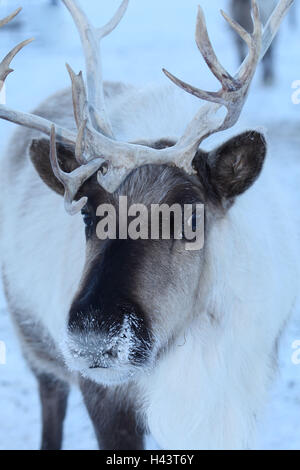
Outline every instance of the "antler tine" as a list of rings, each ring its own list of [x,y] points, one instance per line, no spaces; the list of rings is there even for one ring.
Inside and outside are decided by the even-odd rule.
[[[257,0],[252,0],[252,14],[253,26],[254,26],[252,35],[249,35],[250,42],[248,45],[249,49],[249,53],[241,66],[239,71],[236,77],[238,80],[247,84],[248,82],[248,89],[254,75],[257,65],[260,59],[260,55],[262,46],[262,32],[263,28],[260,19],[260,15]]]
[[[211,102],[215,103],[219,103],[221,105],[225,104],[224,99],[220,96],[219,92],[212,92],[201,90],[181,80],[163,68],[162,70],[163,72],[173,83],[181,88],[188,93],[193,95],[200,99]]]
[[[74,215],[78,212],[86,205],[87,201],[86,197],[81,199],[75,203],[73,201],[75,196],[78,191],[78,186],[75,186],[75,179],[71,177],[71,174],[68,174],[62,171],[59,165],[57,154],[56,145],[56,136],[55,127],[54,124],[51,128],[50,143],[50,158],[51,164],[54,174],[59,181],[63,184],[65,191],[65,209],[70,215]]]
[[[185,91],[195,96],[200,99],[222,105],[226,105],[226,101],[223,97],[222,90],[232,90],[236,89],[238,85],[235,79],[227,72],[218,59],[216,55],[210,40],[207,29],[204,12],[199,4],[196,25],[196,43],[201,54],[210,69],[214,75],[220,82],[222,85],[222,89],[220,92],[211,92],[202,90],[187,83],[179,79],[165,69],[162,70],[170,80]],[[223,15],[233,28],[238,31],[241,36],[245,36],[244,33],[247,34],[247,40],[246,42],[250,44],[249,34],[235,22],[231,23],[232,20],[222,12]]]
[[[13,69],[9,67],[12,61],[19,51],[34,40],[33,38],[26,40],[14,47],[6,56],[2,61],[0,64],[0,88],[1,86],[1,82],[5,83],[5,80],[10,73],[13,72]]]
[[[23,126],[32,129],[36,130],[46,135],[50,136],[52,122],[46,119],[33,114],[16,111],[15,110],[3,105],[0,105],[0,118],[9,122]],[[76,144],[76,134],[69,130],[58,126],[56,132],[59,141],[64,142],[68,144]]]
[[[75,73],[68,63],[66,67],[69,73],[71,79],[72,89],[73,108],[75,121],[78,129],[81,127],[82,122],[88,118],[88,112],[87,108],[88,106],[86,92],[82,72],[79,72],[79,74],[75,74]]]
[[[0,20],[0,28],[7,24],[8,23],[18,15],[22,9],[22,7],[19,8],[11,14],[4,18],[5,19]]]
[[[106,135],[112,137],[113,134],[111,125],[108,117],[104,99],[102,72],[102,66],[100,56],[96,29],[91,25],[87,17],[75,0],[63,0],[63,2],[68,9],[74,21],[80,36],[85,58],[86,66],[87,92],[89,105],[91,105],[90,113],[93,124],[96,129]]]
[[[78,130],[78,135],[76,140],[75,153],[75,157],[78,163],[82,165],[88,163],[88,158],[85,157],[86,139],[86,130],[87,126],[91,127],[90,124],[90,116],[88,110],[88,105],[85,87],[82,72],[80,72],[77,76],[70,66],[66,64],[67,69],[70,75],[72,86],[73,107],[75,120]]]
[[[251,45],[251,34],[247,31],[238,23],[233,19],[230,17],[221,9],[221,13],[224,18],[228,23],[233,30],[241,37],[241,39],[245,41],[249,48]]]
[[[203,10],[199,4],[198,9],[196,27],[196,31],[195,35],[196,39],[196,43],[200,52],[211,71],[215,76],[222,84],[224,88],[229,88],[232,84],[233,78],[222,65],[218,59],[216,55],[212,45],[208,34],[206,22],[205,17]]]
[[[291,6],[294,2],[294,0],[287,0],[283,1],[280,1],[277,5],[267,23],[264,28],[263,35],[261,54],[261,60],[269,48],[279,28],[281,23],[287,12]]]
[[[118,26],[125,14],[127,10],[129,4],[129,0],[123,0],[122,4],[119,7],[117,11],[111,20],[104,26],[100,28],[97,28],[97,34],[98,40],[100,40],[108,35]]]
[[[10,66],[11,62],[21,49],[34,40],[35,39],[31,38],[22,42],[13,48],[6,56],[2,61],[0,64],[0,91],[8,75],[14,70],[10,68]],[[19,14],[22,9],[23,8],[18,8],[17,10],[7,17],[0,21],[0,28],[7,24]]]
[[[35,129],[47,135],[50,135],[52,122],[38,116],[13,110],[4,105],[0,105],[0,118],[32,129]],[[16,55],[28,44],[32,42],[34,38],[31,38],[22,42],[11,50],[2,61],[0,64],[0,91],[8,75],[13,71],[10,67],[11,62]],[[74,144],[76,141],[76,136],[70,131],[64,128],[58,127],[57,132],[60,141]],[[13,13],[0,21],[0,28],[10,22],[23,8],[19,8]]]
[[[70,215],[74,215],[79,212],[87,204],[87,197],[82,197],[79,201],[73,202],[80,188],[91,176],[97,172],[103,163],[103,159],[95,159],[82,166],[80,166],[70,173],[64,172],[60,167],[58,160],[56,146],[56,134],[55,125],[51,125],[50,146],[50,160],[53,171],[56,177],[63,185],[65,189],[65,194],[64,198],[65,202],[65,209]]]

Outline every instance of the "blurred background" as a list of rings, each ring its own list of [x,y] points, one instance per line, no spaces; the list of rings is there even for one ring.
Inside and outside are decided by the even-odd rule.
[[[102,52],[105,79],[125,81],[140,86],[150,82],[169,83],[161,71],[164,67],[187,82],[204,89],[217,90],[218,84],[207,68],[194,42],[195,22],[198,2],[204,8],[213,45],[224,66],[233,73],[238,69],[240,53],[234,35],[219,13],[220,7],[230,13],[231,0],[131,0],[127,14],[117,29],[103,41]],[[4,57],[15,44],[33,36],[36,40],[24,49],[13,62],[14,73],[7,79],[6,94],[7,106],[29,112],[42,100],[59,89],[69,86],[69,77],[65,67],[67,61],[76,72],[83,68],[83,62],[79,39],[71,18],[60,0],[0,0],[0,18],[5,17],[21,5],[24,11],[9,25],[0,30],[0,58]],[[297,1],[282,26],[273,51],[273,67],[271,76],[260,66],[251,89],[249,98],[239,123],[231,133],[250,127],[264,129],[269,142],[269,157],[275,160],[277,170],[288,190],[299,191],[300,183],[300,105],[292,102],[292,84],[300,78],[300,5]],[[0,449],[36,449],[39,445],[40,428],[38,395],[35,381],[23,360],[9,319],[0,285],[0,340],[5,341],[7,348],[7,364],[0,367]],[[270,394],[268,406],[260,422],[257,449],[300,449],[300,367],[292,364],[292,342],[300,338],[300,305],[298,305],[280,344],[279,374]],[[74,390],[71,399],[66,423],[64,449],[96,449],[96,443],[91,425],[78,392]],[[120,0],[81,0],[85,10],[98,26],[103,25],[111,16],[120,4]],[[9,153],[4,149],[15,126],[1,120],[0,125],[0,158],[9,158]],[[207,144],[212,145],[225,138],[224,133]],[[154,444],[149,441],[149,446],[153,448]]]

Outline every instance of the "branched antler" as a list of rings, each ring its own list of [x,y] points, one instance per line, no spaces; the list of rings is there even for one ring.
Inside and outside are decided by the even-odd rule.
[[[14,70],[10,68],[10,65],[13,59],[21,49],[31,42],[33,41],[33,39],[29,39],[29,40],[24,41],[13,48],[6,56],[2,61],[0,64],[0,92],[8,75]],[[15,12],[0,21],[0,28],[7,24],[11,21],[19,14],[22,9],[23,8],[18,8]]]
[[[251,35],[222,11],[224,18],[248,45],[249,54],[233,78],[221,64],[215,53],[209,38],[203,12],[200,6],[198,11],[196,33],[196,42],[200,52],[210,69],[221,85],[221,89],[217,92],[204,91],[186,83],[165,70],[164,73],[179,87],[206,102],[188,126],[183,135],[173,147],[159,150],[139,145],[115,141],[105,104],[101,61],[98,43],[119,24],[127,8],[129,0],[124,0],[111,21],[102,28],[94,28],[75,0],[63,0],[74,20],[80,35],[86,62],[87,87],[80,72],[77,76],[67,64],[71,80],[75,121],[78,129],[77,135],[67,129],[62,128],[38,116],[17,112],[0,105],[0,118],[8,120],[40,131],[50,136],[51,149],[50,156],[54,172],[65,188],[65,200],[66,210],[73,215],[86,204],[86,197],[73,204],[73,202],[82,184],[98,170],[98,182],[107,190],[112,192],[116,190],[126,176],[134,169],[145,164],[175,164],[189,173],[193,173],[192,162],[199,146],[203,140],[212,134],[232,127],[238,120],[246,100],[251,82],[258,64],[270,45],[279,27],[293,0],[280,0],[263,32],[256,0],[252,0],[252,9],[254,29]],[[66,173],[61,170],[57,159],[55,142],[56,138],[60,141],[75,145],[75,154],[79,167],[71,173]],[[227,110],[225,118],[217,111],[224,106]],[[9,59],[2,61],[8,63]]]
[[[89,106],[90,119],[95,129],[107,136],[113,137],[113,132],[106,108],[104,96],[103,86],[102,67],[100,55],[100,48],[99,44],[101,40],[113,31],[117,27],[124,15],[128,6],[129,0],[124,0],[112,19],[104,26],[100,28],[94,28],[91,24],[88,19],[75,0],[62,0],[70,12],[80,35],[86,63],[87,87],[88,92],[87,95]],[[74,97],[80,100],[78,94]]]
[[[55,126],[52,124],[50,139],[50,158],[53,171],[56,177],[63,185],[65,189],[65,210],[71,215],[73,215],[80,211],[86,205],[87,201],[86,197],[81,198],[79,201],[73,202],[78,191],[83,184],[94,174],[98,171],[102,163],[102,160],[94,159],[87,163],[80,166],[70,173],[64,172],[60,167],[58,160],[56,148],[56,135]]]
[[[215,92],[203,91],[180,80],[165,70],[164,72],[174,83],[185,91],[203,100],[215,103],[227,107],[227,114],[225,119],[222,124],[207,130],[205,137],[213,133],[230,128],[237,122],[246,100],[250,85],[259,61],[262,42],[262,25],[260,21],[259,11],[256,0],[252,0],[253,23],[254,27],[253,34],[249,33],[222,11],[221,12],[224,18],[237,33],[246,43],[249,49],[249,54],[235,76],[233,77],[226,71],[219,61],[215,53],[208,35],[204,14],[199,5],[196,32],[196,43],[204,59],[212,72],[222,85],[221,91]],[[194,126],[189,128],[187,133],[182,137],[182,141],[191,141],[191,134],[198,146],[201,142],[203,129]]]

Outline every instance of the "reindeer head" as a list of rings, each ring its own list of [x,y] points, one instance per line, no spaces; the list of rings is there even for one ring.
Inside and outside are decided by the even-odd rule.
[[[85,54],[87,73],[86,85],[81,73],[77,76],[68,65],[72,84],[74,115],[78,130],[77,135],[37,116],[15,112],[0,105],[0,117],[40,131],[50,136],[50,140],[42,139],[33,142],[30,151],[32,161],[43,180],[51,189],[64,196],[66,211],[72,215],[82,211],[86,230],[86,261],[79,288],[70,308],[66,357],[72,368],[101,383],[118,383],[127,380],[151,367],[185,329],[199,308],[200,285],[205,259],[205,248],[195,251],[185,250],[185,240],[176,238],[173,223],[169,239],[123,239],[119,234],[113,239],[100,240],[97,234],[97,227],[103,215],[98,209],[105,204],[114,207],[119,217],[119,196],[128,197],[128,205],[143,204],[149,211],[153,204],[176,206],[205,204],[205,233],[209,236],[210,228],[217,218],[224,217],[236,198],[249,188],[259,175],[263,165],[266,149],[264,137],[256,132],[250,131],[230,140],[212,152],[206,153],[199,148],[204,139],[213,134],[232,127],[237,121],[243,108],[258,62],[268,48],[292,0],[281,0],[263,33],[256,1],[253,0],[253,34],[249,33],[222,12],[223,16],[248,45],[250,52],[234,78],[223,68],[215,54],[208,36],[203,12],[199,6],[196,31],[196,41],[201,54],[222,86],[220,92],[205,92],[183,82],[164,70],[165,74],[178,86],[208,103],[202,106],[178,142],[167,141],[163,135],[161,141],[142,144],[119,142],[115,139],[106,109],[99,51],[96,43],[117,26],[127,8],[128,0],[124,1],[114,17],[105,27],[97,30],[93,27],[75,1],[63,0],[77,25]],[[225,118],[219,111],[223,106],[227,111]],[[192,215],[192,224],[198,219]]]

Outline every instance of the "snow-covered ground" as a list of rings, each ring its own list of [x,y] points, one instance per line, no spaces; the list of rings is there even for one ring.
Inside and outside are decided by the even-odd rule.
[[[164,67],[193,84],[209,89],[215,89],[216,85],[199,54],[194,42],[194,28],[197,3],[201,0],[132,0],[128,12],[120,26],[103,44],[103,56],[106,78],[126,81],[141,85],[147,82],[162,82],[166,80],[160,70]],[[77,35],[70,19],[62,5],[55,7],[50,0],[0,0],[0,17],[4,16],[20,4],[24,7],[19,28],[8,28],[0,33],[0,57],[4,56],[13,45],[27,37],[34,36],[37,40],[27,47],[14,61],[15,73],[10,76],[7,88],[7,101],[10,106],[23,110],[29,110],[54,91],[69,84],[69,79],[64,65],[67,60],[76,71],[83,66]],[[260,70],[255,79],[248,102],[236,130],[250,126],[262,127],[266,130],[270,144],[269,158],[275,159],[289,190],[300,190],[300,106],[292,103],[292,82],[300,79],[300,27],[292,30],[287,19],[282,27],[277,50],[277,80],[275,86],[267,89],[262,86]],[[0,287],[0,340],[7,344],[7,364],[0,367],[0,449],[36,449],[39,445],[40,424],[39,417],[39,404],[35,381],[22,358],[5,305],[4,298]],[[300,449],[300,365],[296,366],[291,361],[293,341],[300,339],[300,305],[298,305],[281,341],[278,377],[271,391],[268,405],[260,423],[257,447],[261,449]],[[92,428],[78,391],[73,390],[71,397],[65,431],[64,449],[95,449],[96,444]],[[228,10],[228,0],[202,0],[216,51],[230,71],[236,70],[236,56],[231,34],[217,11],[221,7]],[[99,24],[104,23],[118,5],[118,0],[84,0],[85,8]],[[14,125],[0,122],[0,150],[2,154]],[[300,6],[298,1],[293,16],[297,14],[300,23]]]

